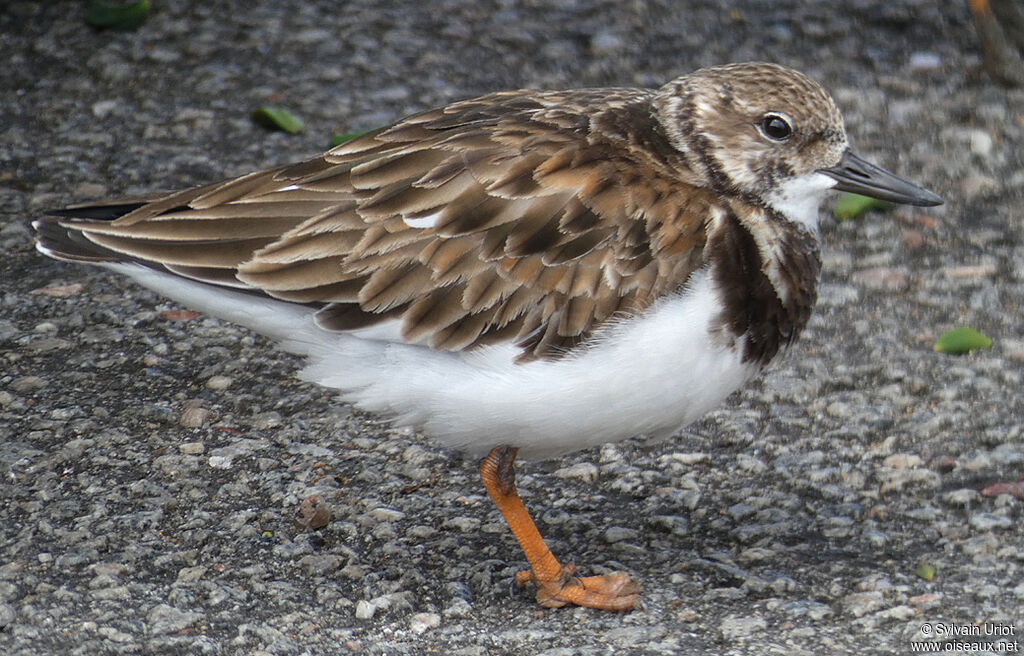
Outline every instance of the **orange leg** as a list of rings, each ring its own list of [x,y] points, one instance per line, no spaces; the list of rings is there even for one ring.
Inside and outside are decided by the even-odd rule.
[[[530,564],[531,570],[517,573],[515,582],[520,586],[531,580],[537,584],[537,600],[543,607],[554,608],[570,604],[608,610],[630,610],[639,604],[639,587],[631,581],[625,573],[618,573],[580,578],[573,576],[575,569],[572,565],[562,566],[547,547],[516,491],[514,461],[518,450],[504,445],[493,449],[482,462],[480,469],[481,478],[491,498],[504,517]]]

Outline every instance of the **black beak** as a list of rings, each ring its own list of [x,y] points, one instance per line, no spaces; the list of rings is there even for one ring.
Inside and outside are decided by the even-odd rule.
[[[860,194],[882,200],[903,204],[918,206],[932,206],[941,205],[943,201],[939,196],[865,160],[848,149],[843,155],[838,165],[818,170],[839,181],[832,189]]]

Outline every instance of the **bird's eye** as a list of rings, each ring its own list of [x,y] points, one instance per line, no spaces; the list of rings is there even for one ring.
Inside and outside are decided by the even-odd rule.
[[[759,127],[762,133],[769,138],[776,141],[783,141],[789,138],[792,134],[792,127],[786,119],[776,114],[768,114],[760,122]]]

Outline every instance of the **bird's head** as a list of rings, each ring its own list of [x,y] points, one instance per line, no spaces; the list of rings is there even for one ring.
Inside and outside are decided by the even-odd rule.
[[[669,82],[658,91],[655,103],[660,123],[675,147],[682,152],[695,172],[718,193],[770,206],[792,220],[816,224],[817,207],[829,189],[850,191],[885,200],[914,205],[936,205],[942,202],[938,196],[860,158],[850,150],[841,113],[830,95],[816,83],[800,73],[773,63],[742,63],[703,69]]]

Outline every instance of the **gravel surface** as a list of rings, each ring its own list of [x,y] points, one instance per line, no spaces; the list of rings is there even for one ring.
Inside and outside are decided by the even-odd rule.
[[[157,3],[147,23],[127,34],[90,29],[80,2],[6,2],[0,13],[0,280],[0,654],[506,654],[557,655],[715,653],[737,654],[910,653],[912,642],[973,629],[1014,633],[962,640],[1004,640],[1024,649],[1024,532],[1020,497],[981,493],[992,482],[1019,480],[1024,472],[1022,300],[1024,296],[1024,92],[1000,89],[985,74],[965,3],[920,1],[789,1],[621,2],[450,0],[432,3],[183,0]],[[326,148],[330,133],[362,130],[458,98],[503,88],[657,84],[703,65],[752,59],[773,60],[801,69],[833,90],[859,152],[946,196],[937,209],[896,208],[840,223],[826,218],[822,299],[802,340],[785,360],[704,420],[659,446],[627,442],[521,467],[520,489],[555,552],[592,572],[627,569],[644,587],[645,609],[620,615],[583,609],[538,610],[529,592],[508,592],[522,555],[477,481],[476,463],[340,404],[326,391],[295,380],[298,361],[238,327],[190,313],[101,270],[56,263],[35,254],[26,222],[50,207],[100,197],[182,187],[309,156]],[[931,351],[936,336],[955,325],[972,325],[993,338],[994,348],[959,358]],[[307,121],[303,135],[272,134],[250,123],[249,111],[264,104],[284,105]],[[302,501],[314,494],[332,513],[327,527],[307,532],[295,520]]]

